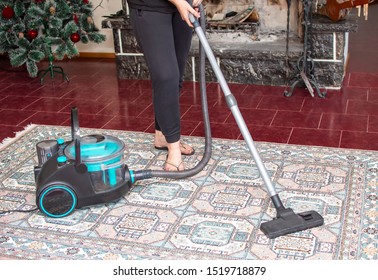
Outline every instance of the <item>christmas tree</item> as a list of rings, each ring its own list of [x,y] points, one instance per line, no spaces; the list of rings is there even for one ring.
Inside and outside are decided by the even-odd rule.
[[[61,60],[66,57],[71,58],[78,55],[79,53],[75,43],[79,42],[86,43],[92,41],[99,44],[105,40],[105,35],[101,34],[94,24],[93,17],[93,6],[90,0],[0,0],[0,54],[8,54],[11,65],[15,67],[21,66],[25,64],[28,72],[31,77],[36,77],[38,74],[38,68],[37,63],[47,58],[50,62],[53,60]]]

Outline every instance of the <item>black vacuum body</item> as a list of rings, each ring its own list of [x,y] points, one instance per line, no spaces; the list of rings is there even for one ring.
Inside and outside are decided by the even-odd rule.
[[[119,199],[129,191],[132,185],[130,174],[127,165],[124,164],[124,155],[125,147],[124,143],[117,138],[106,135],[97,135],[95,134],[82,137],[76,137],[76,139],[66,142],[62,139],[40,141],[36,146],[39,164],[34,167],[34,171],[36,186],[36,203],[40,211],[50,217],[57,218],[65,217],[70,214],[76,209],[97,204],[110,202]]]

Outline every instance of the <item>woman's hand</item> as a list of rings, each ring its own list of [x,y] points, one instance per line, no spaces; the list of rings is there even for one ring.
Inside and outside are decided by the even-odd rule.
[[[198,7],[202,2],[202,0],[193,0],[193,7]]]
[[[171,3],[175,5],[178,10],[180,14],[182,19],[191,27],[193,27],[193,26],[189,19],[189,12],[197,18],[201,17],[200,16],[200,13],[190,5],[187,1],[183,0],[169,0]],[[199,0],[194,0],[193,3],[200,3],[203,1]]]

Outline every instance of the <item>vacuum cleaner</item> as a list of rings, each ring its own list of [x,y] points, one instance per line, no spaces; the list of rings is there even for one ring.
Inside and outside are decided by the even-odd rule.
[[[72,138],[69,142],[61,138],[54,140],[44,140],[36,144],[36,148],[38,159],[38,165],[34,167],[34,174],[36,185],[36,191],[37,205],[40,211],[50,217],[57,218],[64,217],[72,213],[75,209],[91,205],[105,203],[116,200],[126,194],[130,189],[132,185],[129,175],[128,167],[124,164],[125,144],[117,138],[109,135],[104,135],[94,134],[81,137],[78,121],[78,111],[76,107],[71,108],[71,130]]]
[[[36,185],[36,200],[39,210],[48,216],[55,218],[64,217],[70,214],[76,209],[86,206],[109,202],[120,198],[128,192],[136,181],[155,177],[175,179],[181,179],[194,176],[206,166],[211,157],[211,132],[206,94],[205,70],[205,63],[206,55],[212,67],[224,94],[227,104],[230,109],[243,136],[261,175],[277,214],[273,220],[262,223],[260,229],[269,239],[323,225],[325,221],[320,214],[314,211],[309,211],[297,214],[290,208],[285,208],[274,187],[256,148],[248,129],[237,105],[237,101],[231,92],[219,67],[204,32],[204,21],[199,22],[192,14],[188,15],[200,42],[200,83],[202,112],[204,120],[205,132],[205,149],[201,161],[194,167],[183,171],[171,172],[160,170],[130,170],[124,160],[125,145],[117,138],[107,135],[95,135],[80,136],[77,107],[71,109],[71,133],[72,139],[66,141],[62,139],[40,141],[36,146],[38,157],[38,165],[34,169]],[[205,18],[204,10],[201,4],[200,8],[201,18]]]

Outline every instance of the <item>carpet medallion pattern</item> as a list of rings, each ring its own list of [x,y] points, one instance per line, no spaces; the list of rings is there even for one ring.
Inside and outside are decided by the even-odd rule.
[[[72,215],[57,219],[47,217],[38,212],[25,213],[17,212],[0,215],[0,254],[3,258],[28,259],[237,259],[249,260],[282,259],[378,259],[378,206],[377,197],[378,152],[267,143],[255,143],[284,204],[298,212],[316,210],[324,217],[326,225],[270,240],[259,229],[260,223],[274,218],[275,213],[258,171],[243,141],[214,139],[212,157],[206,168],[194,177],[183,180],[173,180],[154,178],[137,182],[129,193],[117,201],[76,210]],[[35,145],[38,141],[60,137],[70,140],[70,127],[34,126],[0,148],[0,211],[15,209],[26,210],[35,208],[35,188],[33,168],[37,161]],[[124,141],[127,147],[126,156],[128,167],[133,170],[162,168],[166,154],[151,147],[153,135],[139,132],[109,131],[81,128],[81,135],[96,133],[112,135]],[[191,167],[198,163],[202,156],[204,138],[184,137],[196,150],[195,156],[185,158],[186,167]]]

